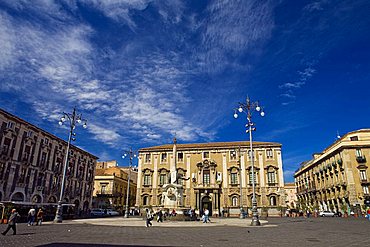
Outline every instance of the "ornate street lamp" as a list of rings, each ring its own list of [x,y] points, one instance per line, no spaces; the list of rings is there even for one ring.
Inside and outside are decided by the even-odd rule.
[[[69,160],[69,153],[70,145],[71,141],[75,141],[76,140],[75,136],[76,136],[75,130],[76,126],[83,123],[83,128],[87,128],[87,120],[83,119],[82,118],[82,114],[77,114],[76,109],[77,108],[73,108],[73,110],[72,114],[63,112],[63,116],[60,118],[59,125],[63,126],[62,125],[66,122],[69,123],[69,134],[67,147],[65,155],[65,158],[63,170],[63,174],[60,193],[57,209],[54,221],[56,223],[62,223],[62,203],[64,191],[65,181],[66,174]]]
[[[134,157],[137,157],[137,151],[132,150],[132,148],[129,149],[131,150],[124,151],[124,153],[122,156],[123,160],[127,155],[129,158],[129,169],[127,186],[126,199],[125,213],[124,217],[127,218],[129,218],[129,201],[130,185],[131,177],[132,161]]]
[[[234,114],[234,118],[238,118],[238,112],[241,113],[245,113],[247,117],[247,122],[246,126],[247,128],[246,133],[249,133],[250,145],[250,151],[251,153],[250,158],[251,162],[252,182],[253,193],[252,200],[252,220],[251,225],[253,226],[257,226],[261,225],[259,219],[257,207],[257,203],[255,189],[255,184],[254,161],[253,147],[252,136],[252,131],[256,130],[252,121],[252,113],[255,111],[260,112],[261,117],[265,116],[265,114],[262,108],[259,104],[258,101],[254,102],[250,101],[249,97],[248,96],[245,103],[239,103],[239,105],[237,109],[236,107]]]

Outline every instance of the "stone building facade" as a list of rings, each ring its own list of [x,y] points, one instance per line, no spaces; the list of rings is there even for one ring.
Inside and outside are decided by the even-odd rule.
[[[362,129],[348,133],[331,145],[325,149],[322,153],[314,154],[312,160],[302,163],[301,167],[295,172],[295,183],[297,191],[298,201],[302,208],[308,208],[312,210],[326,210],[345,213],[355,212],[359,214],[363,209],[364,199],[370,196],[369,190],[370,182],[369,175],[370,171],[368,158],[370,160],[370,129]]]
[[[129,206],[132,207],[135,205],[136,199],[136,190],[137,172],[133,169],[130,171],[125,168],[117,166],[103,169],[97,169],[96,172],[94,181],[93,206],[95,208],[113,208],[120,211],[125,210],[127,192],[128,180],[128,173],[131,172],[130,177],[130,185],[129,189],[130,193],[129,198]]]
[[[285,192],[286,200],[285,198],[286,204],[286,208],[295,209],[297,205],[297,195],[296,190],[295,183],[286,183],[285,186]]]
[[[48,203],[56,203],[59,199],[63,169],[67,144],[65,141],[1,109],[0,110],[0,201],[10,201],[39,204]],[[64,201],[75,205],[76,212],[83,210],[87,211],[91,207],[93,187],[93,180],[97,157],[81,149],[71,145],[69,163],[66,180],[64,195]]]
[[[183,185],[183,196],[181,204],[184,208],[191,208],[199,211],[207,207],[213,215],[220,215],[224,209],[232,215],[238,215],[241,206],[246,210],[251,209],[252,189],[252,178],[249,142],[220,142],[218,143],[180,144],[171,144],[139,149],[137,193],[136,205],[140,207],[162,207],[162,199],[163,185],[170,182],[170,165],[176,157],[177,183]],[[268,142],[253,142],[256,193],[259,210],[263,207],[269,208],[271,214],[277,213],[277,207],[285,205],[283,172],[282,163],[281,144]],[[174,158],[173,149],[177,150]],[[174,149],[173,145],[178,145]]]

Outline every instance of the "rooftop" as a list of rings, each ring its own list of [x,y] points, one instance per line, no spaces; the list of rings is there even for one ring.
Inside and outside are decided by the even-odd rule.
[[[235,142],[220,142],[200,143],[178,144],[176,144],[177,148],[177,150],[198,149],[222,148],[239,147],[249,147],[250,143],[247,141],[237,141]],[[143,152],[147,151],[168,150],[172,150],[174,144],[167,144],[163,145],[143,148],[142,148],[138,151]],[[253,142],[253,147],[279,147],[283,146],[279,143],[271,142]]]

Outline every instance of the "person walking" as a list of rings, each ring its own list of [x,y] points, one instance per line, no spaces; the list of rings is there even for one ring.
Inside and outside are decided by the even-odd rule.
[[[203,223],[206,223],[210,222],[209,217],[209,211],[210,210],[206,209],[204,211],[203,219]]]
[[[16,235],[16,225],[17,221],[20,216],[17,212],[16,209],[12,209],[11,214],[8,220],[8,225],[7,229],[3,232],[0,234],[5,235],[6,235],[9,230],[12,229],[13,231],[13,235]]]
[[[153,216],[149,209],[147,207],[146,212],[146,227],[148,227],[152,226],[152,225],[151,221],[153,220]]]
[[[41,226],[43,220],[43,216],[44,214],[41,208],[40,208],[37,214],[37,225],[40,226]]]
[[[35,218],[36,214],[36,210],[33,208],[31,208],[28,213],[28,226],[34,225]]]
[[[370,222],[370,206],[369,208],[368,206],[367,210],[366,214],[367,212],[367,217]]]
[[[163,214],[161,209],[159,209],[159,211],[157,213],[157,222],[163,222]]]

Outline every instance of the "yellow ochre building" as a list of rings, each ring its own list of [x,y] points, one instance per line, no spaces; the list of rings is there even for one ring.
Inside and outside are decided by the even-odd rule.
[[[240,213],[240,206],[251,214],[252,188],[252,178],[249,142],[225,142],[182,144],[169,144],[139,149],[138,176],[136,202],[137,207],[163,208],[163,185],[170,183],[172,171],[171,164],[176,163],[177,182],[183,189],[180,205],[184,208],[192,208],[198,212],[207,207],[212,215],[221,215],[223,211],[235,216]],[[280,207],[285,206],[285,198],[282,159],[281,144],[270,142],[253,142],[255,179],[256,185],[256,195],[259,210],[267,211],[271,215],[279,213]]]

